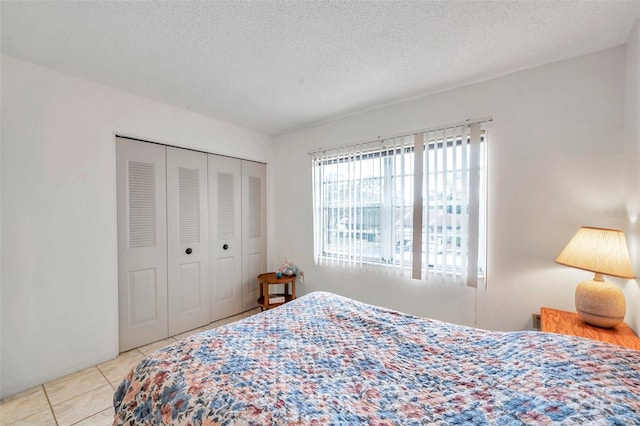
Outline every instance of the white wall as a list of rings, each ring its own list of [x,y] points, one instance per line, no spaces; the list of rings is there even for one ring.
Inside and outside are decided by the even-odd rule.
[[[51,70],[10,57],[2,56],[1,195],[2,199],[1,348],[0,395],[6,395],[114,357],[118,352],[117,263],[115,169],[115,132],[143,139],[259,161],[268,162],[272,154],[272,141],[270,137],[236,126]]]
[[[305,283],[300,286],[300,292],[322,289],[419,315],[492,329],[511,330],[531,328],[531,313],[544,306],[574,311],[573,298],[576,283],[591,278],[589,273],[554,264],[554,259],[581,225],[622,227],[625,199],[623,161],[623,138],[625,49],[616,48],[521,72],[335,121],[275,138],[276,150],[273,176],[276,189],[275,228],[279,238],[272,254],[274,259],[289,257],[305,271]],[[438,286],[433,283],[347,273],[314,266],[312,256],[312,219],[310,159],[307,153],[318,148],[338,145],[485,116],[494,116],[489,144],[489,221],[488,288],[477,292],[468,288]]]
[[[640,21],[639,21],[626,47],[626,76],[625,99],[625,132],[627,168],[627,221],[625,233],[630,247],[630,254],[636,278],[640,276]],[[628,312],[626,321],[636,332],[640,331],[640,288],[637,280],[628,280],[625,290]]]

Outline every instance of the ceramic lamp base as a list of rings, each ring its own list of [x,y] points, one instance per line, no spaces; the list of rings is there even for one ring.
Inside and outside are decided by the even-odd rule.
[[[577,286],[575,294],[575,303],[577,312],[583,320],[589,324],[605,328],[613,327],[622,322],[626,312],[625,298],[623,292],[617,287],[610,283],[603,281],[590,280],[582,282]]]

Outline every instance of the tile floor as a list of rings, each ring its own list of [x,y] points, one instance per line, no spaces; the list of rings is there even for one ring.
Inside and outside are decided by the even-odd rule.
[[[122,353],[114,359],[29,389],[18,394],[0,400],[0,426],[10,425],[39,426],[65,426],[69,425],[88,426],[112,426],[114,414],[112,401],[115,390],[125,376],[145,355],[192,334],[233,322],[259,312],[258,308],[239,315],[214,322],[204,327],[195,329],[163,340]]]

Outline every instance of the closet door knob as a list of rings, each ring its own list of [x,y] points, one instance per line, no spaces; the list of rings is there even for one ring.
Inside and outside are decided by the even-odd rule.
[[[228,244],[224,244],[223,247],[224,250],[226,250],[230,247],[229,246]]]
[[[186,250],[186,254],[188,255],[192,253],[192,249],[191,248],[187,248]]]

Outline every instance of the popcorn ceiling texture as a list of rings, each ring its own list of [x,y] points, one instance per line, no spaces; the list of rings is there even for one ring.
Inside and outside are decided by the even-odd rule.
[[[640,1],[598,2],[464,2],[279,2],[143,2],[135,1],[4,2],[0,4],[2,34],[2,53],[13,56],[274,135],[385,105],[514,72],[519,70],[597,51],[625,43],[640,15]]]

